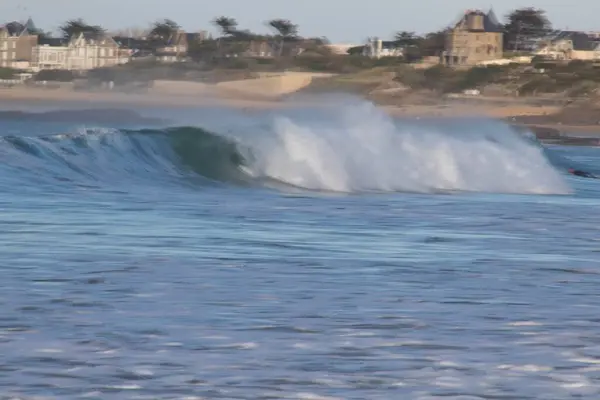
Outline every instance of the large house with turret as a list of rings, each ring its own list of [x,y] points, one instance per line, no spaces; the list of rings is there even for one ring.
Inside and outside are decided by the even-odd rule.
[[[442,55],[442,63],[451,66],[472,66],[482,62],[502,58],[503,54],[503,30],[501,25],[492,10],[487,13],[477,10],[467,10],[457,23],[451,27],[447,34],[446,39],[445,50]]]

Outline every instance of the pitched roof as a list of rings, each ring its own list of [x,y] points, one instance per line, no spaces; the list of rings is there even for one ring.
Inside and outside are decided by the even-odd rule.
[[[29,17],[24,26],[27,31],[32,32],[37,32],[39,31],[33,21],[31,17]]]
[[[120,47],[127,48],[135,50],[151,50],[156,47],[151,41],[144,39],[135,38],[120,36],[114,36],[113,39]]]
[[[55,47],[65,46],[67,44],[65,40],[62,38],[44,37],[40,37],[38,40],[38,45],[45,45]]]

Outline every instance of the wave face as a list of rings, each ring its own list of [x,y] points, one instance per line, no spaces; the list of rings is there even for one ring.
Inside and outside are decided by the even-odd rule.
[[[155,184],[159,181],[218,183],[246,185],[274,185],[320,191],[354,193],[361,192],[407,192],[428,193],[456,191],[537,194],[567,194],[571,191],[560,172],[553,167],[542,148],[503,124],[486,121],[467,121],[463,126],[453,127],[394,121],[370,104],[346,106],[324,118],[303,118],[277,117],[260,132],[245,132],[226,137],[195,127],[138,130],[88,129],[72,134],[37,137],[6,136],[1,139],[0,154],[3,158],[2,175],[22,182],[24,174],[36,182],[119,182],[130,184],[132,179]]]

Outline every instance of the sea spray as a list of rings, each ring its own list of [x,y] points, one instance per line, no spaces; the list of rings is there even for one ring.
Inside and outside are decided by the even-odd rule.
[[[257,160],[252,166],[255,175],[268,177],[296,186],[314,190],[348,192],[381,191],[436,192],[441,191],[464,191],[545,194],[567,194],[571,190],[561,175],[549,162],[542,149],[512,130],[508,125],[488,120],[471,120],[458,126],[440,120],[427,123],[394,120],[370,103],[347,104],[331,113],[329,118],[299,120],[289,117],[276,117],[273,124],[273,137],[267,137],[255,151]]]

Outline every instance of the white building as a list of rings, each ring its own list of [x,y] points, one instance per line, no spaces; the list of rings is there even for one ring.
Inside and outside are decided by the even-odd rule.
[[[40,39],[39,44],[32,49],[32,70],[36,71],[47,69],[86,70],[103,67],[108,67],[127,62],[128,58],[121,52],[117,43],[111,37],[94,35],[86,33],[82,33],[70,39],[67,43],[61,39]]]
[[[32,53],[32,69],[36,71],[47,69],[67,69],[67,63],[69,48],[65,45],[63,45],[62,39],[56,39],[52,38],[50,39],[40,39],[38,45],[33,48]]]
[[[369,57],[373,58],[392,57],[399,57],[403,56],[404,52],[402,48],[397,45],[394,41],[384,41],[380,39],[376,38],[370,38],[365,46],[363,51],[363,55]]]

